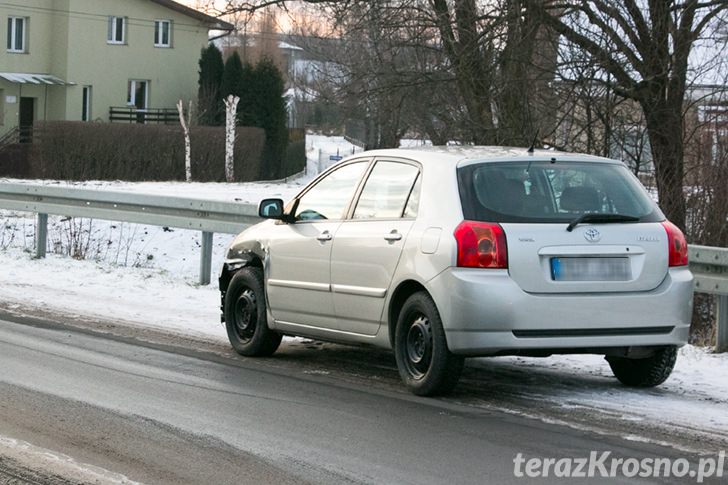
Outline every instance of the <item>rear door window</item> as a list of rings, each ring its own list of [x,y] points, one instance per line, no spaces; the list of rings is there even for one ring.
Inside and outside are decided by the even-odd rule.
[[[658,222],[665,218],[642,186],[631,174],[626,167],[617,164],[565,162],[495,162],[464,166],[457,171],[463,212],[466,219],[493,222],[569,222],[580,215],[588,213],[617,214],[638,217],[641,222]]]
[[[413,186],[418,177],[419,171],[418,167],[405,163],[385,161],[378,161],[374,167],[363,188],[353,215],[353,219],[393,219],[402,218],[405,210],[409,209],[408,217],[416,216],[419,193],[413,193]]]

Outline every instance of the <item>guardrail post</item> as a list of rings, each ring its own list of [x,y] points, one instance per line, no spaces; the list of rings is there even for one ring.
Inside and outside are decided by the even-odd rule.
[[[46,256],[47,248],[47,233],[48,215],[40,212],[37,216],[36,228],[35,253],[35,258],[43,258]]]
[[[719,353],[728,352],[728,295],[721,295],[716,297],[717,305],[717,325],[716,330],[717,338],[715,351]]]
[[[213,233],[209,232],[202,232],[202,243],[200,267],[200,276],[199,281],[200,285],[209,285],[211,280],[212,260]]]

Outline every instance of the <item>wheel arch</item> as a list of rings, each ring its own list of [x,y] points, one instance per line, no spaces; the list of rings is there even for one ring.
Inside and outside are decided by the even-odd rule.
[[[413,279],[401,281],[392,294],[387,311],[388,333],[390,345],[394,348],[395,333],[400,311],[406,300],[412,295],[418,292],[423,291],[429,295],[430,294],[426,287],[420,282]]]
[[[229,286],[231,280],[238,271],[245,267],[257,267],[261,269],[264,268],[262,260],[258,255],[252,255],[248,260],[231,262],[226,261],[221,272],[219,280],[219,287],[221,292],[225,292]]]
[[[225,292],[232,278],[237,271],[247,266],[254,266],[264,268],[265,251],[260,240],[235,240],[228,250],[219,279],[219,288],[221,292]]]
[[[233,244],[229,250],[218,280],[219,285],[220,297],[221,320],[224,324],[224,309],[225,297],[230,283],[237,272],[245,267],[258,267],[264,271],[264,262],[265,254],[260,241],[241,241],[243,242]]]

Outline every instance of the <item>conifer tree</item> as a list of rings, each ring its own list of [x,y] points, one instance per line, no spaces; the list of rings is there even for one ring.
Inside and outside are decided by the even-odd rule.
[[[214,44],[210,43],[207,47],[202,49],[199,64],[198,99],[198,120],[199,124],[207,126],[214,126],[222,124],[223,116],[222,96],[220,90],[223,75],[224,65],[221,51]]]

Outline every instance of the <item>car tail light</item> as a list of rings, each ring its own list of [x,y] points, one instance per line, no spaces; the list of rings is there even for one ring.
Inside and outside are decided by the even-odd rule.
[[[508,268],[506,239],[503,229],[499,224],[470,221],[465,220],[453,232],[458,245],[457,262],[457,267],[496,268]]]
[[[684,235],[679,228],[669,221],[665,221],[661,223],[666,230],[668,238],[669,258],[669,266],[671,267],[688,265],[688,246]]]

